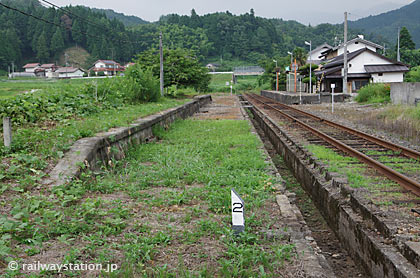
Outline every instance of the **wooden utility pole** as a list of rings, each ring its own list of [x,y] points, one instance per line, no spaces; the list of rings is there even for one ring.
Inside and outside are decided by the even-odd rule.
[[[160,40],[159,44],[160,50],[160,86],[161,96],[165,95],[164,94],[164,75],[163,58],[163,47],[162,36],[162,32],[160,32]]]
[[[344,14],[345,19],[344,17],[344,63],[343,82],[343,93],[347,94],[347,88],[348,66],[347,47],[347,15],[348,15],[346,11]]]

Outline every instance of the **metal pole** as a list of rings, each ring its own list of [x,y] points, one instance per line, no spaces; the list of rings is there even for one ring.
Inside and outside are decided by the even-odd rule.
[[[397,60],[399,63],[401,59],[400,58],[400,26],[398,29],[398,33],[397,48]]]
[[[163,58],[163,47],[162,36],[162,32],[160,32],[160,41],[159,45],[160,49],[160,86],[161,96],[165,95],[164,94],[164,75]]]
[[[347,23],[347,12],[345,12],[344,15],[345,19],[344,20],[344,71],[343,76],[344,74],[343,81],[343,93],[347,94],[347,80],[348,68],[347,61],[348,63],[347,51]]]
[[[334,88],[332,88],[332,113],[334,113]]]
[[[311,59],[312,43],[310,40],[310,59],[309,57],[310,63],[310,73],[309,88],[309,92],[311,95],[312,91],[312,71],[311,64],[312,66]]]
[[[3,120],[3,126],[4,142],[4,146],[8,148],[11,146],[12,140],[12,132],[11,119],[8,117],[4,117]]]

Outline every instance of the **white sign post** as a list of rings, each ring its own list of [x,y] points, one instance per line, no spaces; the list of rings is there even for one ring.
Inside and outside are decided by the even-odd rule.
[[[332,113],[334,113],[334,94],[335,84],[331,84],[332,94]]]
[[[238,195],[234,189],[232,189],[231,192],[232,215],[232,230],[233,228],[235,234],[241,233],[245,230],[244,211],[244,202],[240,196]]]

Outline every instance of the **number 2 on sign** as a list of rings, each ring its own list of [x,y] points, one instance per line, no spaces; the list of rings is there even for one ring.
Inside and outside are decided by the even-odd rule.
[[[235,213],[242,213],[243,211],[243,204],[241,203],[234,203],[233,206],[232,212]]]

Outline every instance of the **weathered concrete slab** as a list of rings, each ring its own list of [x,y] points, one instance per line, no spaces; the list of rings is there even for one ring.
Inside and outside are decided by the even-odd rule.
[[[391,83],[391,100],[393,104],[414,105],[415,105],[417,101],[417,105],[420,105],[420,82],[411,83],[405,82],[401,83]]]
[[[230,119],[237,120],[244,119],[241,110],[241,105],[237,96],[235,95],[216,95],[212,97],[212,102],[201,108],[199,113],[195,114],[195,118],[205,120],[215,120]]]
[[[293,171],[295,176],[310,195],[312,199],[351,256],[370,273],[371,277],[405,277],[409,278],[420,277],[420,271],[416,254],[418,245],[414,244],[407,245],[406,252],[401,252],[401,241],[393,241],[394,245],[386,242],[381,234],[370,228],[367,224],[374,223],[374,217],[367,218],[368,213],[355,204],[357,200],[356,190],[348,187],[346,182],[331,175],[326,180],[327,167],[321,163],[290,136],[287,132],[279,127],[273,119],[257,108],[253,107],[250,110],[278,153],[282,156],[284,161]]]

